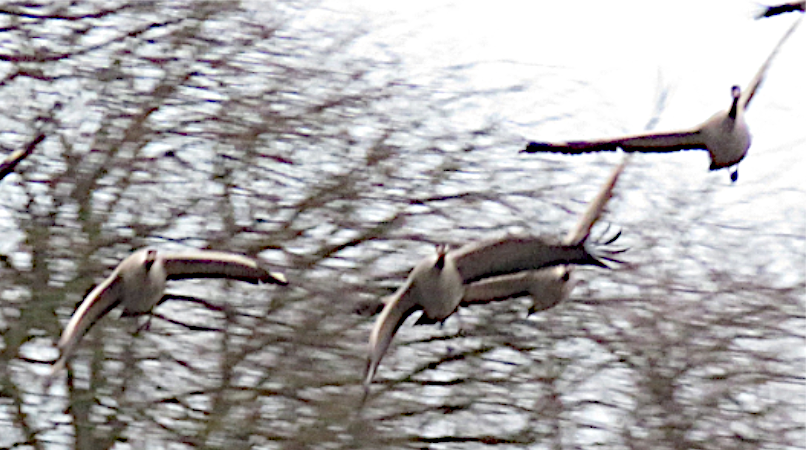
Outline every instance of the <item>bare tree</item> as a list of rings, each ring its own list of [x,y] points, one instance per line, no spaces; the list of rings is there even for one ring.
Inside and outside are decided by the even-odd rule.
[[[438,243],[458,244],[515,230],[557,235],[566,229],[611,168],[605,163],[570,171],[552,159],[519,160],[515,153],[522,143],[502,133],[491,120],[478,127],[463,127],[454,120],[470,100],[518,91],[515,85],[492,91],[448,90],[454,74],[446,72],[438,86],[410,82],[398,55],[385,48],[366,49],[361,19],[303,2],[98,1],[94,2],[9,2],[0,7],[4,43],[0,52],[1,145],[9,150],[35,147],[0,184],[0,227],[5,233],[0,269],[4,289],[0,297],[0,448],[428,448],[576,448],[595,444],[624,448],[802,448],[803,360],[803,273],[791,269],[804,261],[803,236],[772,226],[762,231],[728,227],[729,217],[710,215],[710,188],[670,198],[627,168],[624,192],[642,189],[658,211],[654,219],[627,215],[629,196],[614,198],[609,220],[621,224],[632,246],[628,267],[605,274],[581,273],[586,281],[569,300],[552,310],[526,318],[527,301],[515,300],[464,310],[460,334],[453,320],[442,328],[404,326],[379,372],[367,406],[358,411],[370,320],[351,314],[355,301],[376,299],[397,287],[413,264]],[[105,318],[87,335],[62,380],[46,393],[40,384],[64,323],[87,290],[131,251],[144,246],[223,249],[260,258],[287,273],[291,286],[284,289],[215,281],[174,283],[168,290],[184,297],[159,305],[149,329],[138,331],[136,320]],[[758,248],[772,249],[776,258],[758,257]]]

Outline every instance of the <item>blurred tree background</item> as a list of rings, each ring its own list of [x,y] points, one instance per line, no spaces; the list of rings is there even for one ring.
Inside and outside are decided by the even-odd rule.
[[[532,448],[779,449],[804,447],[804,237],[801,226],[741,226],[727,213],[713,210],[714,182],[675,192],[656,185],[638,160],[627,168],[605,220],[623,227],[628,264],[617,270],[582,269],[573,297],[553,310],[526,317],[527,298],[470,308],[441,327],[403,327],[381,366],[366,407],[358,412],[371,319],[352,314],[356,303],[390,294],[435,243],[457,244],[518,231],[559,237],[568,229],[615,164],[613,156],[574,166],[559,159],[516,155],[522,141],[500,131],[494,118],[458,120],[478,103],[519,92],[517,83],[494,89],[455,89],[457,73],[446,72],[427,82],[412,82],[399,55],[386,46],[366,51],[367,26],[355,15],[342,15],[307,1],[228,2],[139,1],[7,2],[0,6],[0,145],[6,155],[44,133],[47,139],[0,184],[0,283],[0,448],[63,449]],[[146,246],[170,249],[221,249],[250,255],[287,274],[291,287],[254,286],[215,280],[171,282],[167,291],[199,299],[163,303],[147,331],[113,313],[88,334],[65,374],[47,394],[40,384],[63,326],[84,294],[131,251]]]

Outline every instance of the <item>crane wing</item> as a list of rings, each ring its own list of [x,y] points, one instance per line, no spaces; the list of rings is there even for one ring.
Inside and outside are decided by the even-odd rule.
[[[603,212],[607,203],[612,196],[614,188],[622,171],[629,161],[629,154],[623,160],[613,171],[608,179],[604,184],[595,198],[590,202],[588,207],[581,217],[573,229],[570,230],[563,242],[568,245],[575,245],[585,241],[592,228]]]
[[[572,264],[595,265],[602,267],[607,267],[604,263],[589,253],[583,244],[570,246],[566,245],[552,245],[537,237],[525,236],[526,237],[508,236],[503,238],[481,241],[477,243],[467,245],[449,253],[447,257],[452,257],[465,285],[486,278],[529,270],[537,270],[563,264]]]
[[[530,142],[522,152],[529,153],[545,152],[571,154],[578,154],[605,151],[616,151],[620,149],[626,152],[662,153],[686,150],[707,150],[699,129],[661,133],[653,133],[641,134],[611,139],[607,139],[550,143],[546,142]]]
[[[287,284],[286,277],[279,273],[270,272],[259,266],[255,260],[241,255],[212,251],[195,251],[197,252],[163,254],[163,262],[168,280],[174,280],[200,278],[224,278],[237,280],[255,284],[259,282],[266,282],[283,285]]]
[[[45,382],[46,390],[50,385],[54,376],[62,370],[82,338],[95,323],[120,304],[122,296],[123,282],[119,275],[120,271],[116,269],[113,274],[92,290],[85,298],[71,317],[61,336],[58,345],[60,352],[60,357],[54,364]]]
[[[369,355],[364,380],[365,390],[369,387],[380,363],[398,329],[410,315],[421,308],[412,294],[411,282],[407,281],[390,299],[386,304],[376,322],[371,333],[369,343]]]
[[[772,61],[784,43],[794,31],[800,23],[802,19],[802,17],[796,21],[782,37],[767,59],[743,92],[740,101],[740,107],[746,109],[761,84]]]

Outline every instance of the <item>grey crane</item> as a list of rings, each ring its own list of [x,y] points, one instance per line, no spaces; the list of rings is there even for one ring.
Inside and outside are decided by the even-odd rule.
[[[538,271],[529,271],[485,279],[467,286],[461,305],[487,303],[528,293],[532,300],[528,313],[530,314],[554,307],[569,296],[576,283],[572,276],[574,265],[559,265]],[[602,214],[613,193],[614,188],[631,155],[625,155],[623,161],[615,167],[574,227],[567,234],[561,243],[568,245],[579,245],[590,233],[592,228]]]
[[[48,388],[54,376],[62,370],[84,335],[97,321],[119,305],[123,307],[123,316],[134,316],[148,313],[158,304],[163,296],[167,280],[175,280],[201,278],[226,278],[255,284],[262,282],[284,285],[288,284],[284,274],[269,271],[259,266],[255,260],[240,255],[214,251],[198,251],[178,253],[164,253],[155,249],[146,248],[135,252],[123,260],[106,279],[92,290],[84,299],[67,324],[58,343],[60,357],[53,365],[44,385]]]
[[[533,303],[529,309],[529,314],[551,308],[569,296],[575,284],[572,276],[573,266],[561,265],[541,270],[520,272],[487,278],[465,285],[464,294],[459,306],[489,303],[527,295],[531,297]],[[562,242],[565,246],[578,244],[589,235],[593,225],[597,222],[612,194],[618,179],[630,158],[628,153],[619,165],[615,167],[595,198],[591,201],[574,228],[570,230]],[[395,297],[387,296],[380,300],[361,302],[355,305],[355,312],[366,316],[380,313],[385,305]]]
[[[521,151],[526,153],[547,152],[574,154],[603,151],[615,151],[619,148],[626,152],[670,152],[684,150],[708,150],[711,162],[709,169],[714,170],[736,166],[745,156],[750,146],[751,136],[743,114],[762,82],[773,59],[783,44],[802,20],[798,19],[782,37],[768,58],[743,92],[738,85],[731,88],[732,99],[730,108],[725,111],[720,111],[704,122],[691,129],[661,133],[645,133],[622,137],[581,141],[555,142],[531,142]],[[738,171],[736,167],[731,174],[731,180],[735,182],[738,178]]]
[[[406,281],[388,300],[376,321],[370,336],[368,361],[364,381],[366,395],[379,365],[395,334],[407,317],[418,310],[424,311],[417,324],[442,322],[458,308],[465,297],[466,286],[484,279],[568,264],[592,265],[607,268],[605,261],[619,262],[614,256],[624,250],[613,250],[606,248],[591,249],[587,243],[587,235],[574,245],[550,244],[540,237],[526,236],[507,236],[469,244],[452,251],[445,246],[438,246],[436,254],[425,258],[412,270]],[[606,246],[612,243],[619,237],[620,233],[600,245]]]

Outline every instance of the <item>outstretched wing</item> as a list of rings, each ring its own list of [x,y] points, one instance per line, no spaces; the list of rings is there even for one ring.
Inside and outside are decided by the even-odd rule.
[[[770,17],[781,14],[786,13],[797,11],[806,11],[806,1],[802,1],[798,2],[792,2],[786,3],[779,5],[774,5],[765,7],[756,17],[756,19]]]
[[[602,267],[607,267],[604,263],[589,253],[586,247],[582,244],[570,246],[566,245],[552,245],[537,237],[526,236],[526,237],[509,236],[502,238],[483,241],[467,245],[449,253],[448,257],[452,257],[465,285],[486,278],[529,270],[537,270],[553,266],[565,264],[573,264],[594,265]]]
[[[501,301],[524,296],[531,296],[535,302],[557,304],[561,298],[556,301],[548,301],[544,298],[549,291],[553,291],[553,287],[558,281],[558,273],[563,268],[556,268],[534,271],[527,271],[506,275],[488,278],[466,285],[465,293],[460,306],[467,306]]]
[[[369,388],[379,365],[398,329],[410,315],[421,308],[412,294],[411,289],[411,282],[407,281],[391,298],[386,304],[376,322],[370,336],[368,361],[364,381],[365,389]]]
[[[237,280],[255,284],[259,282],[266,282],[283,285],[288,284],[285,276],[279,273],[270,272],[259,266],[255,260],[241,255],[212,251],[198,251],[183,253],[169,253],[162,256],[168,280],[190,279],[197,278],[224,278]]]
[[[620,149],[626,152],[647,152],[651,153],[662,152],[671,152],[685,150],[706,150],[705,144],[700,133],[699,129],[662,133],[649,133],[610,139],[606,139],[582,141],[574,141],[553,143],[541,142],[530,142],[522,152],[528,153],[545,152],[572,154],[578,154],[605,151],[616,151]]]
[[[54,364],[45,382],[46,391],[50,385],[54,376],[61,371],[84,335],[95,323],[120,304],[122,297],[122,281],[117,268],[111,276],[91,291],[85,298],[70,319],[58,343],[58,347],[60,351],[60,357]]]
[[[630,155],[626,155],[623,160],[613,171],[608,179],[604,184],[595,198],[590,202],[588,207],[579,220],[574,228],[570,230],[564,241],[566,245],[576,245],[584,241],[589,234],[594,224],[596,223],[603,212],[607,203],[612,196],[614,188],[617,182],[619,177],[629,160]]]
[[[23,149],[17,150],[11,153],[0,165],[0,181],[14,170],[18,164],[30,155],[35,149],[46,137],[44,133],[40,133]]]
[[[765,62],[743,92],[740,101],[740,107],[746,109],[761,84],[772,61],[784,43],[794,31],[800,23],[802,19],[802,17],[796,21],[782,37]]]

